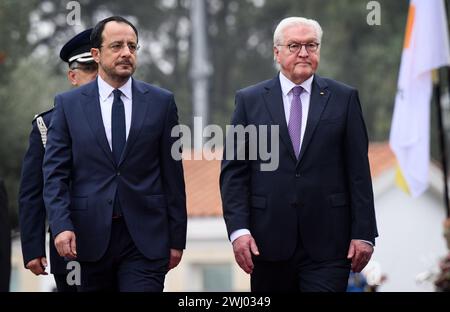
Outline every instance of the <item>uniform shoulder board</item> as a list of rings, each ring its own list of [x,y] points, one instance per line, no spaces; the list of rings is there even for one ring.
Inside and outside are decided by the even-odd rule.
[[[42,117],[47,114],[53,111],[55,109],[53,108],[52,108],[48,110],[35,115],[33,119],[34,122],[38,117]]]
[[[42,143],[45,149],[46,145],[47,137],[47,126],[44,121],[43,116],[52,111],[53,109],[53,108],[49,110],[39,114],[35,115],[33,121],[35,120],[37,124],[38,129],[39,129],[41,136]]]

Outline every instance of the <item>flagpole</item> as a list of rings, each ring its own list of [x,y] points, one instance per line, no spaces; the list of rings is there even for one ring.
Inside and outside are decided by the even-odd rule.
[[[444,203],[446,210],[447,218],[450,218],[450,206],[448,192],[448,181],[447,158],[447,150],[446,145],[445,130],[443,124],[443,115],[441,101],[441,94],[442,96],[441,87],[441,80],[439,76],[440,70],[433,70],[433,78],[434,92],[436,100],[437,109],[438,117],[438,128],[439,142],[441,154],[441,161],[444,179]],[[448,70],[447,72],[450,77],[450,73]]]

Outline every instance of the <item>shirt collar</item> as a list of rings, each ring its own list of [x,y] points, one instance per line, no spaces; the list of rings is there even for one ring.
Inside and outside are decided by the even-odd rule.
[[[105,101],[111,94],[114,90],[115,89],[106,82],[98,75],[98,82],[99,94],[102,101]],[[124,85],[119,88],[119,89],[125,97],[126,97],[131,100],[132,98],[132,79],[130,78]]]
[[[284,96],[287,96],[290,91],[297,85],[291,81],[280,71],[279,76],[280,83],[281,85],[281,89]],[[311,93],[312,82],[314,78],[314,75],[313,75],[298,86],[301,86],[306,92]]]

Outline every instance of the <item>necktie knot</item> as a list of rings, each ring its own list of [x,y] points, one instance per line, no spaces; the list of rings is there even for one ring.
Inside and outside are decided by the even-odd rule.
[[[120,100],[120,97],[122,93],[119,89],[114,89],[113,91],[114,97],[114,101]]]
[[[297,86],[293,88],[292,87],[292,92],[294,96],[298,96],[302,93],[303,89],[301,86]]]

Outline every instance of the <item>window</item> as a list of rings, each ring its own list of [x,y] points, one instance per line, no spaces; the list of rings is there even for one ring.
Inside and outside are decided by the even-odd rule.
[[[232,270],[230,264],[224,263],[226,264],[200,264],[199,267],[201,272],[202,284],[203,291],[212,291],[210,292],[218,291],[222,291],[226,292],[228,291],[232,291]]]

